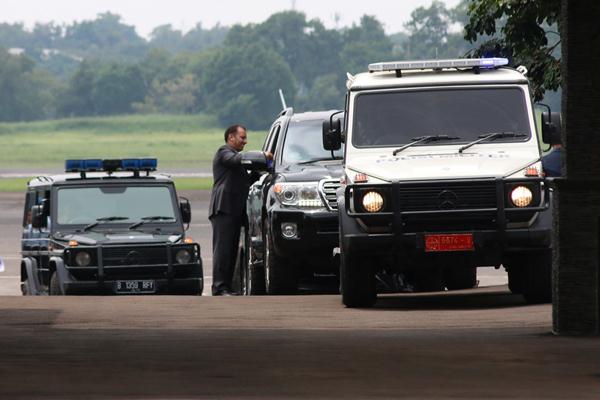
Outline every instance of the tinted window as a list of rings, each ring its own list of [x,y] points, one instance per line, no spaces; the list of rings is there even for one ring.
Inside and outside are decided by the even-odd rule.
[[[468,142],[477,139],[479,135],[496,132],[509,132],[530,135],[530,130],[524,92],[517,88],[491,88],[489,89],[452,89],[421,91],[411,91],[361,94],[356,97],[352,143],[358,147],[381,146],[395,146],[409,143],[412,138],[428,135],[445,134],[462,138],[451,142],[437,142],[441,144]],[[508,138],[503,141],[528,140],[523,138]]]
[[[129,219],[119,222],[124,223],[138,222],[144,217],[161,216],[174,218],[173,220],[160,222],[174,222],[176,215],[171,193],[167,186],[137,186],[133,187],[119,186],[106,186],[108,187],[62,188],[58,191],[57,204],[57,224],[87,224],[95,222],[97,218],[108,217],[126,217]]]
[[[327,158],[331,158],[331,151],[328,151],[323,148],[322,133],[323,120],[311,120],[295,121],[290,121],[285,140],[282,157],[282,163],[289,164],[309,161],[314,159]],[[341,149],[333,153],[337,157],[342,157],[343,153]]]

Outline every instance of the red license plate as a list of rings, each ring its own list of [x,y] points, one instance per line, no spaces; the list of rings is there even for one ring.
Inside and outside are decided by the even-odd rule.
[[[425,251],[428,252],[463,251],[473,251],[474,249],[473,235],[469,233],[470,234],[445,234],[425,235]]]

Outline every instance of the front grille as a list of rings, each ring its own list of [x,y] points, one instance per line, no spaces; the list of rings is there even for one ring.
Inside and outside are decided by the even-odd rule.
[[[337,189],[341,186],[340,179],[327,179],[321,181],[319,187],[322,197],[325,202],[328,209],[336,212],[338,208],[337,203],[337,197],[336,193]]]
[[[103,265],[108,266],[146,265],[167,264],[168,262],[167,248],[164,246],[153,246],[137,247],[133,246],[129,247],[107,247],[109,246],[103,248]]]
[[[497,207],[496,189],[496,185],[494,181],[476,181],[472,182],[448,182],[426,183],[410,183],[399,185],[396,195],[399,196],[399,203],[402,211],[418,211],[451,210],[493,208]]]

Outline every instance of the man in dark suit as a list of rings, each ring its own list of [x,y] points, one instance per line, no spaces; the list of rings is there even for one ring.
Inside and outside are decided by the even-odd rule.
[[[246,201],[252,178],[242,164],[243,156],[242,151],[247,142],[247,135],[246,128],[241,125],[233,125],[225,131],[225,144],[218,149],[213,160],[213,177],[214,181],[209,208],[209,217],[213,230],[213,272],[212,295],[234,295],[231,289],[231,284],[237,253],[240,231],[246,212]],[[266,159],[270,160],[273,156],[269,153],[265,153]]]
[[[564,152],[561,144],[554,144],[551,152],[546,155],[542,158],[542,167],[546,177],[558,177],[562,176],[562,165],[564,156]]]

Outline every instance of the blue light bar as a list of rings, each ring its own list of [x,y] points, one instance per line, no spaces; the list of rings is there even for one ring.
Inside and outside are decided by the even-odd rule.
[[[157,159],[146,158],[140,160],[140,169],[144,171],[155,171],[157,168]]]
[[[83,160],[83,164],[84,170],[86,172],[103,171],[103,164],[102,160],[98,159],[91,159],[87,160]]]
[[[98,171],[103,172],[130,171],[134,172],[145,171],[145,172],[156,171],[158,162],[156,158],[146,158],[142,159],[107,159],[103,160],[99,159],[75,160],[65,160],[65,171],[81,173]]]
[[[410,61],[386,62],[370,64],[369,67],[369,72],[378,72],[404,70],[442,69],[447,68],[493,68],[508,65],[508,59],[504,58],[475,58],[471,59],[452,59],[432,60]]]
[[[125,170],[132,171],[136,171],[140,170],[141,160],[139,159],[123,159],[122,162],[122,169]]]
[[[68,172],[80,172],[84,171],[84,160],[66,160],[65,165],[65,171]]]

